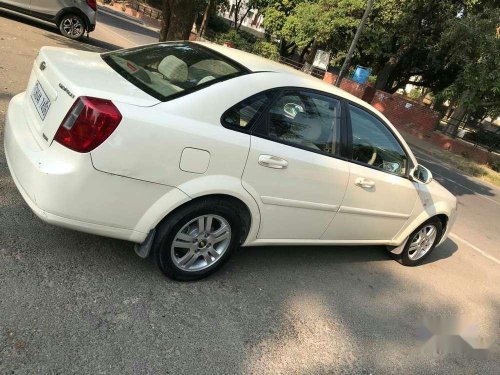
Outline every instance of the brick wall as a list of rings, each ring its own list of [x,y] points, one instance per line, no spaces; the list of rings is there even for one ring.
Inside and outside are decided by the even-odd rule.
[[[459,139],[453,139],[438,132],[434,132],[437,126],[440,117],[439,113],[422,104],[397,94],[392,94],[379,90],[375,90],[372,86],[365,84],[360,84],[348,79],[343,79],[340,88],[365,101],[370,104],[385,115],[398,130],[408,133],[425,140],[445,150],[461,155],[465,156],[479,163],[484,164],[492,160],[498,159],[498,156]],[[324,77],[324,81],[334,84],[338,75],[327,72]]]
[[[460,139],[453,139],[439,132],[432,132],[425,140],[444,150],[452,152],[455,154],[461,155],[474,161],[481,164],[486,164],[496,160],[500,160],[500,156],[499,155],[480,148]]]
[[[372,105],[386,116],[390,120],[393,125],[402,130],[410,133],[421,138],[429,135],[436,128],[439,118],[439,113],[422,104],[413,101],[396,94],[390,94],[380,90],[376,90],[371,86],[367,84],[360,84],[348,79],[343,79],[340,88],[365,101]],[[324,77],[324,81],[333,84],[338,75],[327,72]]]
[[[391,122],[395,126],[399,129],[410,133],[419,137],[426,137],[435,130],[440,117],[439,113],[426,106],[403,97],[397,94],[390,94],[377,89],[370,103],[370,104],[385,115]]]

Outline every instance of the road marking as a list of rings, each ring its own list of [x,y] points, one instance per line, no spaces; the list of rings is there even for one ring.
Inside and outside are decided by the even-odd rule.
[[[480,197],[488,200],[498,205],[500,205],[500,202],[495,201],[495,200],[490,198],[467,187],[459,183],[452,179],[446,177],[438,173],[434,172],[432,172],[433,174],[451,182],[467,190]]]
[[[492,261],[500,265],[500,260],[497,258],[489,254],[475,246],[469,242],[463,239],[457,235],[453,233],[450,233],[449,236],[465,244],[483,256]]]
[[[455,184],[471,192],[475,195],[477,195],[482,198],[486,199],[500,206],[500,202],[494,200],[488,197],[469,188],[459,183],[454,180],[444,176],[436,172],[432,172],[432,174],[438,176]],[[438,162],[438,160],[434,161],[430,160],[426,160],[425,158],[420,157],[418,158],[429,163],[434,163]],[[473,181],[476,183],[484,185],[486,187],[491,189],[489,186],[478,181]],[[463,175],[465,177],[470,178],[469,176]],[[433,157],[432,157],[427,156],[431,159],[433,159]]]

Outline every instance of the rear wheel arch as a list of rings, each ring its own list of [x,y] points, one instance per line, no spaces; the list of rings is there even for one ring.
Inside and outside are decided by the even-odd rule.
[[[55,23],[59,26],[60,23],[63,17],[67,15],[73,14],[79,16],[84,22],[86,31],[89,31],[91,27],[89,18],[88,17],[85,13],[78,8],[76,7],[68,7],[70,8],[65,8],[61,10],[56,14],[55,19]]]
[[[227,194],[210,194],[196,197],[180,205],[171,211],[164,217],[159,221],[155,228],[159,227],[166,221],[171,217],[181,210],[185,209],[188,205],[193,205],[203,200],[208,201],[212,200],[216,205],[218,200],[219,201],[223,200],[233,205],[238,211],[239,216],[241,220],[242,226],[241,236],[240,240],[240,244],[244,243],[249,233],[253,220],[250,208],[247,205],[247,204],[240,199],[234,196]]]

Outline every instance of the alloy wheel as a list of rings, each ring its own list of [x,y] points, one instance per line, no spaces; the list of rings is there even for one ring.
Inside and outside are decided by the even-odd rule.
[[[84,28],[79,18],[75,16],[69,16],[63,20],[62,27],[62,28],[67,35],[73,38],[76,38],[81,36],[84,32]]]
[[[431,250],[436,238],[437,234],[437,228],[433,225],[430,224],[425,226],[419,231],[415,234],[411,240],[410,245],[408,251],[408,258],[414,261],[421,259],[425,255]]]
[[[199,271],[207,268],[213,265],[220,260],[229,247],[231,240],[231,228],[229,222],[221,216],[209,214],[197,217],[186,224],[179,230],[175,236],[171,246],[171,256],[173,261],[176,266],[184,271],[191,272]]]

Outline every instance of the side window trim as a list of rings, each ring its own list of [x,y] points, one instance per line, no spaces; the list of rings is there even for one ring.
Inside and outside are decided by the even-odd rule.
[[[250,133],[253,136],[258,137],[281,144],[326,156],[346,161],[349,161],[348,154],[349,146],[348,141],[349,133],[347,130],[347,121],[348,109],[343,97],[337,96],[331,93],[306,87],[292,86],[285,86],[266,91],[271,91],[276,90],[272,94],[273,96],[262,112],[251,126]],[[295,143],[285,141],[281,139],[277,139],[268,135],[269,130],[267,121],[264,121],[263,116],[281,96],[287,92],[308,92],[334,99],[340,102],[340,142],[339,140],[340,150],[336,154],[332,154],[318,150],[313,150]],[[255,133],[255,129],[261,129],[265,134],[259,133]]]
[[[223,127],[230,130],[239,132],[247,134],[252,134],[253,130],[260,121],[263,115],[270,107],[275,100],[276,94],[274,91],[279,91],[279,88],[271,88],[254,94],[246,98],[235,104],[223,112],[220,119],[220,122]],[[269,94],[270,98],[269,98],[261,111],[252,119],[247,127],[240,127],[229,124],[223,120],[231,110],[235,107],[239,105],[243,102],[250,99],[262,94]]]
[[[411,159],[408,154],[406,149],[395,134],[393,130],[388,126],[386,122],[382,119],[375,113],[368,109],[358,104],[347,99],[345,99],[345,104],[347,111],[347,121],[348,141],[347,148],[348,146],[347,158],[349,162],[389,174],[395,176],[407,179],[410,179],[409,175]],[[380,122],[386,128],[396,141],[401,148],[405,155],[407,160],[408,165],[404,175],[397,174],[384,170],[380,168],[369,165],[365,163],[354,160],[353,159],[352,125],[351,120],[349,105],[353,106],[363,111],[372,116]]]

